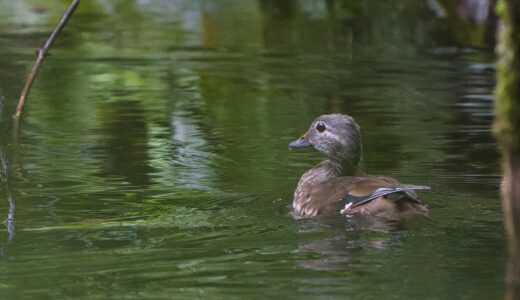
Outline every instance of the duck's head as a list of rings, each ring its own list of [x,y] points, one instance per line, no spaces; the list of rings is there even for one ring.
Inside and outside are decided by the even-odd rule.
[[[354,173],[359,170],[362,159],[362,151],[361,136],[359,127],[352,117],[342,114],[330,114],[328,115],[321,115],[312,122],[308,130],[303,136],[289,144],[290,149],[302,148],[311,146],[327,157],[331,161],[350,168]]]

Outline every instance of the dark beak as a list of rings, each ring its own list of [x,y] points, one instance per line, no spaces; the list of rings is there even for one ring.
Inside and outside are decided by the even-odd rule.
[[[293,149],[302,148],[308,147],[312,145],[310,142],[307,137],[307,134],[305,134],[305,135],[298,139],[294,141],[289,144],[289,149]]]

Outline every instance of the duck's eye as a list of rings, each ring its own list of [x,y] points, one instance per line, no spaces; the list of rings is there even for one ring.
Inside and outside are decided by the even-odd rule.
[[[315,127],[318,132],[322,132],[326,130],[326,127],[324,123],[320,122],[319,121],[316,125],[316,127]]]

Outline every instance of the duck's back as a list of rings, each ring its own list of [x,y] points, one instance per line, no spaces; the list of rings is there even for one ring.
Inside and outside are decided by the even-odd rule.
[[[318,214],[335,213],[339,213],[339,211],[345,203],[337,200],[343,199],[347,194],[360,197],[374,193],[378,189],[384,187],[391,188],[400,186],[399,182],[391,177],[381,176],[365,176],[363,177],[337,177],[324,182],[308,183],[300,181],[294,196],[293,209],[294,215],[298,217],[310,217]],[[358,213],[378,216],[389,219],[397,219],[408,213],[415,214],[427,214],[426,206],[404,201],[398,203],[385,197],[381,196],[362,205],[350,208],[349,213]],[[416,196],[415,192],[410,191],[412,196]]]

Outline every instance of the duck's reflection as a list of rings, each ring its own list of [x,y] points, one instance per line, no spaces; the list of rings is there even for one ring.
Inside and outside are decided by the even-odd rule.
[[[309,254],[313,257],[298,262],[298,266],[306,269],[319,270],[348,270],[356,268],[360,263],[360,257],[363,252],[370,249],[376,249],[383,250],[396,243],[403,235],[393,233],[404,231],[408,226],[406,221],[394,222],[387,222],[367,216],[352,216],[348,217],[324,215],[313,218],[298,220],[298,229],[299,233],[315,234],[320,237],[307,241],[299,245],[295,251],[302,254]]]

